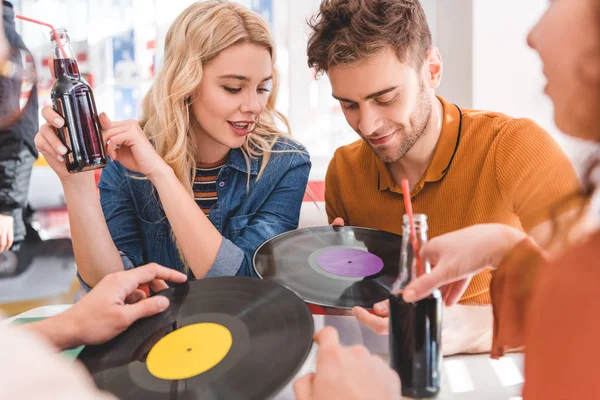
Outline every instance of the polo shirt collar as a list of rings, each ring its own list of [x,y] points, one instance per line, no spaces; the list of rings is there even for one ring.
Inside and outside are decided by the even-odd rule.
[[[448,102],[442,96],[437,96],[443,106],[443,114],[442,128],[432,160],[427,168],[421,181],[428,182],[433,182],[441,180],[444,176],[449,168],[459,143],[461,126],[461,112],[459,108],[453,104]],[[384,162],[373,154],[378,172],[378,190],[382,191],[389,190],[401,193],[401,188],[393,180]]]

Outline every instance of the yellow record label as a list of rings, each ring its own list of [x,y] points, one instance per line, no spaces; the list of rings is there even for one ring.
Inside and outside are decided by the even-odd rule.
[[[147,368],[152,375],[160,379],[169,380],[181,380],[190,378],[210,370],[225,358],[232,346],[232,334],[225,326],[213,323],[199,323],[180,328],[166,335],[154,345],[148,354],[146,361]]]

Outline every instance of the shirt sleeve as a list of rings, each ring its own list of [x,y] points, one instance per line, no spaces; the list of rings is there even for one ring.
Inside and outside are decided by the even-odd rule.
[[[525,119],[514,119],[501,130],[495,152],[496,176],[499,188],[505,202],[518,216],[525,231],[528,232],[537,225],[552,218],[552,213],[557,205],[571,197],[573,201],[568,201],[561,206],[559,212],[565,212],[579,205],[577,194],[581,192],[579,180],[572,164],[558,144],[549,134],[531,120]]]
[[[492,350],[492,358],[501,358],[506,351],[518,349],[524,345],[524,336],[526,317],[530,302],[533,285],[538,270],[548,260],[548,256],[535,242],[531,237],[527,237],[517,244],[513,250],[507,255],[494,272],[490,287],[490,292],[492,300],[494,319]]]
[[[215,260],[205,277],[232,275],[255,276],[252,264],[255,251],[265,241],[277,235],[297,228],[299,223],[300,211],[308,180],[311,165],[309,157],[305,152],[297,151],[290,157],[282,157],[277,160],[271,160],[274,168],[285,168],[285,172],[277,182],[265,201],[255,214],[248,216],[238,216],[230,222],[233,230],[239,230],[241,234],[232,236],[232,240],[224,238]],[[290,160],[287,166],[274,164],[286,159]],[[260,179],[270,179],[267,175]]]
[[[115,162],[111,162],[103,171],[98,185],[100,193],[100,201],[106,222],[112,239],[121,256],[126,258],[135,267],[142,265],[144,262],[143,251],[143,245],[140,222],[131,191],[129,183],[131,177],[127,176],[127,170]]]

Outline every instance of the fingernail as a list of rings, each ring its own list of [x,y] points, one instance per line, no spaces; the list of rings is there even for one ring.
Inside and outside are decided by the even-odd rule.
[[[60,154],[63,155],[67,153],[67,148],[65,146],[61,145],[57,147],[57,149]]]
[[[407,290],[406,290],[403,295],[403,299],[407,302],[412,302],[416,298],[416,294],[415,290],[411,289]]]
[[[55,118],[54,122],[55,126],[59,128],[63,126],[63,121],[62,119],[57,117],[58,118]]]
[[[157,302],[160,309],[162,310],[166,309],[169,305],[169,302],[167,298],[161,295],[159,296],[157,296]]]
[[[61,155],[57,155],[58,160],[62,162],[64,162],[64,159]]]

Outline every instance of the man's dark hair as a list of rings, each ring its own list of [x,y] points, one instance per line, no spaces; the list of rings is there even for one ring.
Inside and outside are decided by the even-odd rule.
[[[378,53],[387,48],[393,49],[401,62],[410,62],[417,68],[421,67],[432,45],[432,38],[423,8],[418,0],[324,0],[321,4],[319,12],[308,22],[312,30],[309,38],[307,51],[309,68],[315,67],[317,74],[322,73],[334,66],[353,63]]]

